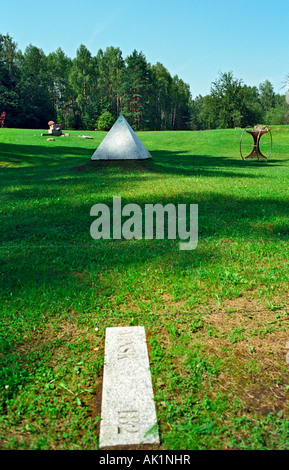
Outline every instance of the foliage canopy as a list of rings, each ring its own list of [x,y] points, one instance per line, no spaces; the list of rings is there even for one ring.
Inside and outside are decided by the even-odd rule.
[[[154,66],[148,62],[143,52],[134,51],[124,59],[120,49],[112,46],[99,50],[94,57],[84,44],[80,44],[74,59],[68,58],[60,47],[47,55],[39,48],[30,44],[22,54],[9,34],[0,35],[0,112],[6,111],[6,127],[35,128],[46,128],[49,120],[60,121],[64,128],[107,129],[102,119],[110,113],[113,122],[120,113],[124,114],[135,130],[186,130],[242,127],[262,122],[269,124],[289,124],[288,106],[284,97],[275,94],[271,83],[267,80],[258,86],[251,87],[234,77],[231,71],[223,73],[212,83],[210,94],[193,99],[189,85],[176,75],[172,77],[168,70],[158,61]]]

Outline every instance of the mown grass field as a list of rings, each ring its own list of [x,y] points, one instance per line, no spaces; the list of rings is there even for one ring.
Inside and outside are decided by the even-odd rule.
[[[147,132],[137,133],[154,158],[150,162],[91,165],[88,160],[106,133],[70,131],[70,136],[49,143],[39,130],[0,129],[1,233],[0,411],[0,449],[98,449],[98,441],[105,329],[110,326],[145,325],[161,442],[160,449],[242,449],[289,449],[289,369],[286,344],[289,339],[288,271],[289,203],[289,126],[272,127],[273,149],[269,162],[244,162],[239,155],[240,129],[191,132]],[[121,196],[123,204],[134,202],[143,207],[147,203],[199,204],[199,240],[196,250],[180,252],[178,240],[93,240],[90,235],[90,207],[99,202],[112,206],[112,196]],[[92,141],[80,138],[83,134],[93,136]]]

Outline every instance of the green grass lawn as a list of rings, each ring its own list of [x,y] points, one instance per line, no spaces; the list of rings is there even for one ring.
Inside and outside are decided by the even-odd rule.
[[[161,442],[160,449],[289,449],[289,366],[286,362],[286,344],[289,340],[288,271],[289,203],[289,126],[272,127],[273,151],[268,163],[241,160],[239,152],[241,129],[191,132],[139,132],[139,136],[152,155],[152,161],[90,165],[90,157],[105,135],[101,132],[70,131],[70,136],[48,142],[40,130],[0,129],[1,226],[0,421],[0,449],[97,449],[99,428],[105,329],[110,326],[143,325],[146,331]],[[199,240],[196,250],[180,251],[178,240],[93,240],[90,235],[90,208],[97,203],[112,205],[112,196],[121,196],[123,204],[133,202],[143,207],[147,203],[199,204]],[[83,134],[93,136],[92,140],[79,138]]]

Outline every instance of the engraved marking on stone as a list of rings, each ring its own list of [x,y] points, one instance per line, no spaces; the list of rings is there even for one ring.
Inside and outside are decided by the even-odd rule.
[[[125,431],[131,433],[135,433],[140,431],[140,424],[139,426],[140,420],[139,413],[136,409],[131,411],[119,411],[118,414],[118,418],[120,433],[121,433],[123,429]]]
[[[117,357],[118,359],[122,359],[136,356],[135,346],[134,343],[134,339],[131,333],[119,333],[118,337],[117,338],[118,347],[117,352]]]

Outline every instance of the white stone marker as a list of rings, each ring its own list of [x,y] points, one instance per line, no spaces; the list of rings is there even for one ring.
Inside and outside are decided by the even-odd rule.
[[[159,438],[157,426],[157,422],[149,364],[144,326],[135,327],[111,327],[106,329],[105,351],[101,417],[99,443],[100,448],[105,447],[127,445],[159,443]]]

